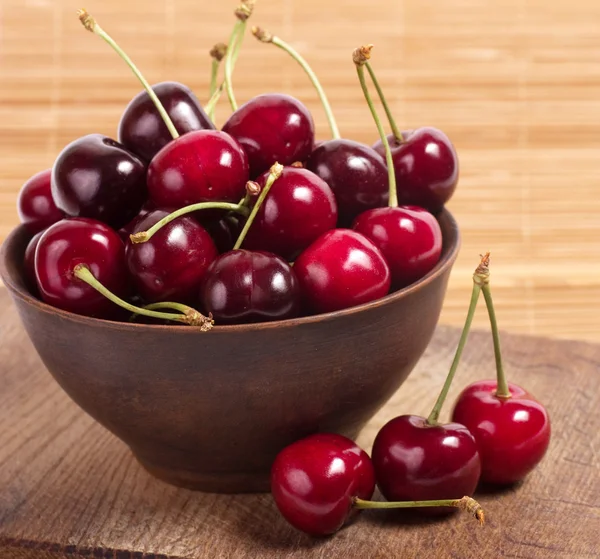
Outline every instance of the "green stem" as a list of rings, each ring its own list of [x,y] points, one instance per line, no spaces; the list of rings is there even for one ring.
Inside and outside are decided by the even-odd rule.
[[[264,187],[261,192],[235,244],[232,250],[236,250],[240,248],[257,214],[274,182],[280,177],[283,170],[283,166],[276,162],[271,168]]]
[[[154,91],[133,62],[128,56],[108,34],[99,25],[92,16],[82,9],[78,13],[80,19],[85,28],[102,38],[105,42],[111,46],[130,68],[134,74],[138,79],[149,96],[166,125],[173,139],[177,139],[179,134],[166,110]]]
[[[398,509],[413,508],[436,507],[452,507],[464,510],[470,513],[483,525],[485,521],[484,511],[477,501],[471,497],[466,496],[460,499],[448,499],[420,501],[396,501],[392,502],[384,501],[370,501],[354,498],[353,503],[354,508],[363,510],[366,509]]]
[[[225,87],[232,110],[235,111],[238,107],[233,90],[232,79],[235,51],[239,52],[245,31],[246,25],[246,21],[238,20],[235,24],[229,40],[227,52],[225,59]]]
[[[212,99],[216,92],[218,88],[217,83],[218,73],[220,65],[220,61],[216,59],[212,59],[211,69],[210,92],[210,98]],[[216,103],[213,103],[209,110],[206,111],[212,122],[215,118],[215,111]]]
[[[290,45],[278,37],[273,35],[259,27],[253,27],[252,31],[256,38],[265,43],[271,43],[289,54],[301,67],[308,76],[317,92],[324,110],[334,139],[339,139],[341,136],[329,102],[325,93],[315,73],[305,59]]]
[[[432,410],[427,419],[427,424],[432,425],[437,425],[441,409],[447,396],[449,390],[452,383],[462,355],[463,350],[466,343],[475,312],[481,290],[481,286],[474,282],[472,292],[470,304],[465,322],[452,364],[445,381],[444,385]]]
[[[399,144],[404,142],[404,139],[394,119],[386,99],[384,95],[381,87],[369,62],[366,62],[365,65],[369,73],[377,92],[387,117],[389,123],[396,141]]]
[[[146,231],[143,231],[129,235],[131,242],[135,244],[143,243],[148,241],[163,227],[174,220],[184,215],[194,212],[207,209],[219,209],[236,212],[247,216],[249,213],[249,209],[241,204],[237,204],[224,202],[203,202],[186,206],[171,213],[163,218]]]
[[[225,86],[223,81],[218,87],[215,92],[204,107],[205,110],[208,115],[214,115],[215,111],[216,104],[217,104],[220,98]]]
[[[178,314],[159,312],[132,305],[111,292],[96,279],[88,267],[83,264],[77,264],[73,270],[74,275],[80,280],[85,282],[112,302],[121,307],[133,313],[140,314],[155,318],[180,322],[190,325],[200,326],[202,330],[208,330],[212,328],[212,318],[204,316],[193,308],[177,303],[162,302],[163,308],[171,308],[184,314]]]
[[[503,367],[498,327],[489,284],[484,284],[482,288],[483,295],[485,300],[491,326],[494,348],[497,377],[497,388],[496,395],[500,398],[510,398],[511,395],[506,378]]]
[[[396,187],[396,182],[395,173],[390,146],[386,135],[376,110],[365,80],[363,64],[356,63],[356,67],[360,83],[366,100],[374,120],[383,145],[385,150],[387,167],[388,167],[389,197],[388,207],[398,207],[398,201]]]

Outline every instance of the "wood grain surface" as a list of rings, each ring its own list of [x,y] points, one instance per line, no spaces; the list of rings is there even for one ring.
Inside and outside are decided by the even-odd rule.
[[[2,559],[75,559],[83,557],[122,559],[164,559],[304,557],[311,558],[467,558],[490,557],[597,559],[600,546],[600,422],[597,378],[600,365],[600,345],[516,336],[503,336],[506,367],[512,379],[528,388],[547,405],[554,426],[550,450],[541,465],[517,489],[501,492],[481,492],[477,496],[486,511],[487,523],[483,528],[463,513],[438,521],[378,511],[364,512],[355,523],[329,539],[315,540],[295,531],[281,519],[269,495],[229,496],[197,493],[169,486],[148,475],[121,442],[99,426],[66,397],[43,367],[19,323],[15,310],[3,290],[0,297],[0,551]],[[448,369],[460,331],[441,326],[420,364],[405,384],[361,434],[358,442],[368,450],[377,431],[389,418],[402,413],[427,414]],[[468,342],[449,403],[466,383],[492,375],[493,355],[489,332],[475,332]]]
[[[373,61],[399,122],[406,128],[429,124],[444,129],[457,145],[461,163],[461,182],[450,207],[461,225],[465,245],[451,284],[442,322],[462,323],[470,289],[473,256],[490,249],[494,259],[498,305],[503,326],[519,332],[600,340],[598,315],[600,310],[600,198],[596,194],[600,178],[599,138],[600,134],[600,3],[594,0],[431,0],[320,1],[316,0],[258,0],[254,19],[293,44],[312,63],[330,97],[343,134],[370,143],[377,135],[361,95],[350,59],[351,49],[365,42],[376,43]],[[26,177],[49,166],[64,144],[86,133],[99,132],[114,136],[121,112],[140,87],[109,47],[79,27],[72,0],[0,0],[0,240],[16,224],[15,196]],[[152,83],[172,78],[189,84],[203,100],[207,98],[209,68],[208,49],[216,42],[228,40],[235,1],[155,0],[90,0],[86,6],[129,52]],[[281,52],[248,36],[234,80],[239,102],[265,91],[286,91],[302,99],[314,113],[320,139],[329,133],[315,94],[301,70]],[[229,113],[227,103],[221,103],[216,118],[221,125]]]

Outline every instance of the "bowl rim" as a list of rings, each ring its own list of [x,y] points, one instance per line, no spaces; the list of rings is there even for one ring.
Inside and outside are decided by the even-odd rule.
[[[291,328],[304,325],[332,321],[336,319],[378,308],[406,297],[430,284],[450,267],[456,259],[461,245],[461,238],[457,222],[448,209],[444,208],[436,217],[442,228],[442,232],[450,235],[443,239],[442,257],[433,269],[415,283],[389,294],[382,298],[349,308],[331,312],[276,321],[231,325],[216,325],[210,330],[211,335],[222,333],[239,333],[273,329]],[[54,307],[38,299],[15,282],[8,268],[9,249],[18,237],[27,229],[22,223],[11,231],[0,247],[0,278],[12,295],[40,312],[57,315],[63,319],[92,326],[124,330],[134,332],[166,330],[165,331],[186,333],[196,335],[200,327],[173,325],[156,325],[113,321],[80,315]]]

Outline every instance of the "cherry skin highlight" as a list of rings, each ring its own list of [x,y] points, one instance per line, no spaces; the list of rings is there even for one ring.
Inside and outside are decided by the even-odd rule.
[[[367,237],[380,249],[390,268],[393,288],[397,289],[410,285],[423,277],[434,268],[439,261],[442,249],[442,236],[441,229],[435,217],[426,210],[413,206],[379,208],[366,211],[357,218],[352,228]]]
[[[171,208],[176,209],[196,203],[215,201],[238,202],[245,194],[245,186],[248,179],[248,161],[245,153],[237,141],[224,132],[209,130],[202,130],[189,133],[167,144],[154,158],[149,165],[147,180],[150,199],[156,207]]]
[[[51,188],[51,169],[39,172],[26,181],[20,190],[17,201],[17,210],[20,221],[26,226],[28,231],[33,234],[43,230],[64,218],[64,213],[58,209],[52,197]]]
[[[206,275],[201,292],[201,302],[204,310],[213,314],[216,324],[261,322],[291,318],[298,315],[300,307],[300,294],[298,281],[293,270],[285,260],[271,253],[245,250],[234,250],[221,255],[211,266]]]
[[[286,167],[279,178],[274,182],[256,216],[243,244],[246,249],[263,250],[277,254],[291,261],[322,234],[336,227],[337,217],[337,207],[335,198],[329,186],[315,174],[305,169],[290,167]],[[269,173],[267,172],[257,180],[262,189],[265,186]]]
[[[141,91],[129,104],[120,119],[118,137],[120,142],[147,163],[166,145],[173,140],[172,136],[155,106],[146,91]],[[194,93],[186,86],[177,82],[162,82],[152,87],[180,135],[196,130],[215,129],[214,124],[210,120]]]
[[[35,272],[39,291],[43,300],[54,307],[78,314],[103,318],[110,318],[120,313],[121,309],[89,285],[74,275],[74,268],[80,264],[86,265],[97,280],[119,297],[126,298],[129,292],[129,283],[125,263],[125,247],[118,234],[104,223],[88,218],[70,218],[56,223],[46,230],[40,239],[35,254]]]
[[[314,139],[314,123],[308,109],[298,100],[288,95],[272,93],[257,96],[238,108],[225,123],[222,130],[238,140],[248,156],[250,168],[250,178],[254,179],[269,169],[276,161],[284,166],[307,159],[313,149]]]
[[[294,264],[294,269],[299,280],[304,303],[312,311],[318,313],[330,312],[358,305],[381,298],[389,292],[391,279],[389,267],[380,251],[369,239],[357,232],[347,229],[335,229],[325,233],[299,255]]]
[[[500,398],[496,396],[497,384],[496,380],[486,380],[471,384],[459,395],[452,414],[453,420],[464,424],[473,433],[478,445],[482,463],[482,471],[481,480],[486,483],[504,485],[513,484],[523,479],[542,459],[546,452],[550,442],[551,428],[549,416],[543,405],[521,387],[512,383],[508,383],[511,398]]]
[[[286,520],[297,529],[314,536],[323,536],[335,533],[358,511],[353,508],[353,498],[368,500],[372,497],[375,485],[373,466],[367,454],[351,440],[338,434],[323,433],[309,436],[290,445],[281,451],[275,459],[271,473],[271,489],[276,505]]]

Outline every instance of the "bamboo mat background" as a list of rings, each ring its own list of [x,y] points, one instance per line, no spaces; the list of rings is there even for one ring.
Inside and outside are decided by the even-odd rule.
[[[461,163],[461,181],[450,206],[462,228],[463,248],[454,271],[441,321],[462,325],[471,287],[471,273],[482,251],[491,250],[494,291],[501,327],[517,332],[600,340],[600,156],[600,3],[595,0],[370,0],[325,1],[309,0],[258,0],[253,22],[266,27],[292,44],[309,60],[320,77],[332,104],[343,135],[371,144],[377,135],[362,96],[351,60],[351,49],[369,41],[376,45],[372,61],[402,127],[432,125],[444,129],[456,145]],[[20,185],[33,173],[48,167],[63,146],[77,137],[94,131],[115,137],[121,111],[140,88],[126,67],[106,45],[79,25],[74,0],[0,0],[0,241],[17,222],[15,199]],[[189,84],[203,101],[207,98],[210,61],[207,52],[214,43],[227,40],[233,23],[234,0],[89,0],[85,6],[133,58],[151,82],[175,80]],[[234,79],[238,102],[267,91],[283,91],[301,98],[314,113],[319,138],[327,138],[328,130],[316,96],[302,71],[281,51],[247,36]],[[218,125],[229,115],[226,101],[217,110]],[[476,323],[485,325],[483,307]]]

